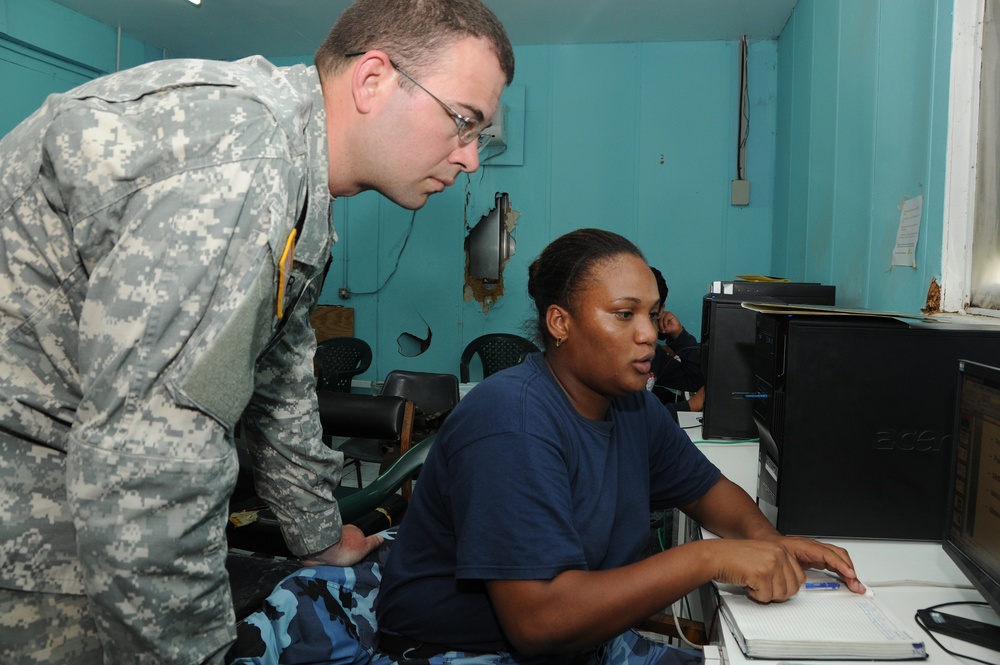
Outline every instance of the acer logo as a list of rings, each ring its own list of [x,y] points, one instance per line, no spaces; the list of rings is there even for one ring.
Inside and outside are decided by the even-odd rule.
[[[908,430],[882,429],[875,432],[873,447],[879,450],[899,450],[923,452],[928,451],[936,452],[949,445],[952,436],[935,430]]]

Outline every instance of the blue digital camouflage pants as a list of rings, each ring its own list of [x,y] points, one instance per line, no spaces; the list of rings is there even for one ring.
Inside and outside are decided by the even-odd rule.
[[[367,560],[351,568],[320,566],[303,568],[282,581],[265,601],[261,610],[249,616],[237,626],[238,636],[226,662],[240,665],[283,665],[296,663],[348,665],[392,665],[395,661],[375,649],[377,627],[375,621],[374,606],[381,578],[381,568],[390,549],[385,545]],[[610,641],[587,658],[565,657],[565,663],[593,665],[699,665],[702,661],[700,653],[655,643],[631,631]],[[554,657],[526,658],[504,653],[492,654],[469,654],[461,652],[449,652],[431,658],[399,661],[415,665],[537,665],[564,662]]]

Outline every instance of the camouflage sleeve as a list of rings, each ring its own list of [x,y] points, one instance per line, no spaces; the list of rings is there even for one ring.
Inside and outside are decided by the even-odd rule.
[[[322,429],[319,421],[313,361],[316,345],[315,333],[309,322],[309,315],[322,285],[317,277],[307,285],[298,306],[294,308],[277,344],[262,360],[258,369],[255,395],[244,414],[242,427],[252,455],[257,493],[272,508],[279,520],[286,543],[293,553],[301,557],[319,552],[339,541],[342,527],[340,515],[333,493],[340,481],[344,455],[322,444]]]
[[[225,145],[270,147],[237,160],[195,159],[195,143],[175,141],[165,153],[150,146],[138,150],[130,138],[136,130],[127,116],[91,110],[59,118],[45,138],[53,185],[66,208],[90,275],[80,315],[79,356],[81,399],[67,446],[67,495],[74,522],[85,587],[109,662],[200,662],[225,648],[234,636],[232,606],[225,568],[227,504],[237,470],[231,430],[254,391],[254,361],[274,329],[275,258],[293,224],[304,177],[292,158],[282,151],[271,120],[264,116],[242,127]],[[152,161],[164,154],[191,158],[172,170]],[[165,141],[186,137],[164,132]],[[83,205],[101,199],[103,206]]]

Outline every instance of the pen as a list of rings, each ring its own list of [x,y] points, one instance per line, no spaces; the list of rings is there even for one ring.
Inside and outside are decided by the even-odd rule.
[[[805,589],[840,589],[841,584],[837,582],[817,582],[815,583],[806,583],[804,586]]]

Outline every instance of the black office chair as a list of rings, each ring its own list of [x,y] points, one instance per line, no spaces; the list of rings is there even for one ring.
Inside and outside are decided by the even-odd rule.
[[[402,452],[398,459],[377,478],[362,489],[340,486],[335,493],[343,523],[356,525],[367,535],[381,531],[399,522],[405,514],[408,498],[397,493],[420,469],[433,442],[433,435],[411,446],[414,405],[403,397],[347,394],[326,391],[318,393],[321,419],[325,431],[332,435],[369,436],[397,441]],[[301,566],[286,546],[275,515],[255,494],[251,495],[230,503],[230,523],[226,526],[229,551],[226,564],[237,620],[256,610],[278,581]],[[241,479],[252,473],[246,449],[239,443]]]
[[[432,436],[415,444],[378,478],[362,489],[344,494],[338,501],[344,523],[357,525],[369,536],[399,523],[405,513],[405,502],[397,493],[404,481],[413,477],[420,470],[434,440]],[[277,551],[258,552],[245,550],[248,541],[243,541],[243,548],[231,544],[226,563],[236,619],[241,620],[259,608],[263,600],[280,580],[300,568],[301,564],[287,552]],[[255,542],[284,543],[273,515],[265,515],[257,529]],[[338,497],[343,489],[350,490],[354,488],[338,488]]]
[[[405,453],[411,448],[414,405],[403,397],[353,394],[322,391],[317,393],[324,436],[365,437],[388,441]],[[246,444],[238,439],[236,448],[240,458],[238,485],[252,490],[234,494],[230,501],[231,522],[229,543],[231,547],[281,556],[290,556],[278,529],[277,520],[253,490],[253,466]],[[341,516],[344,523],[353,523],[367,531],[366,526],[356,521],[368,516],[359,510],[348,510],[356,500],[348,497],[359,489],[341,486],[335,490],[335,496],[341,503]],[[274,538],[265,538],[260,535],[262,525],[273,530]],[[395,485],[393,492],[403,484],[404,478]],[[240,519],[242,513],[254,513],[245,515]]]
[[[529,353],[539,351],[538,347],[531,341],[521,336],[509,333],[493,333],[480,336],[468,344],[462,354],[460,364],[461,382],[466,383],[470,381],[470,363],[474,356],[478,355],[482,364],[482,378],[501,370],[521,363]]]
[[[453,374],[394,370],[385,379],[380,394],[404,397],[415,405],[413,436],[415,441],[421,440],[437,431],[444,419],[459,402],[459,381]],[[343,442],[338,448],[345,455],[345,467],[354,464],[358,488],[363,486],[361,466],[362,462],[379,463],[382,468],[393,460],[400,450],[392,442],[368,437],[355,437]],[[408,499],[410,486],[409,481],[403,485],[403,496]]]
[[[317,390],[339,392],[350,392],[352,378],[366,371],[370,366],[372,359],[372,350],[364,340],[353,337],[333,337],[318,343],[314,361],[317,378]]]

